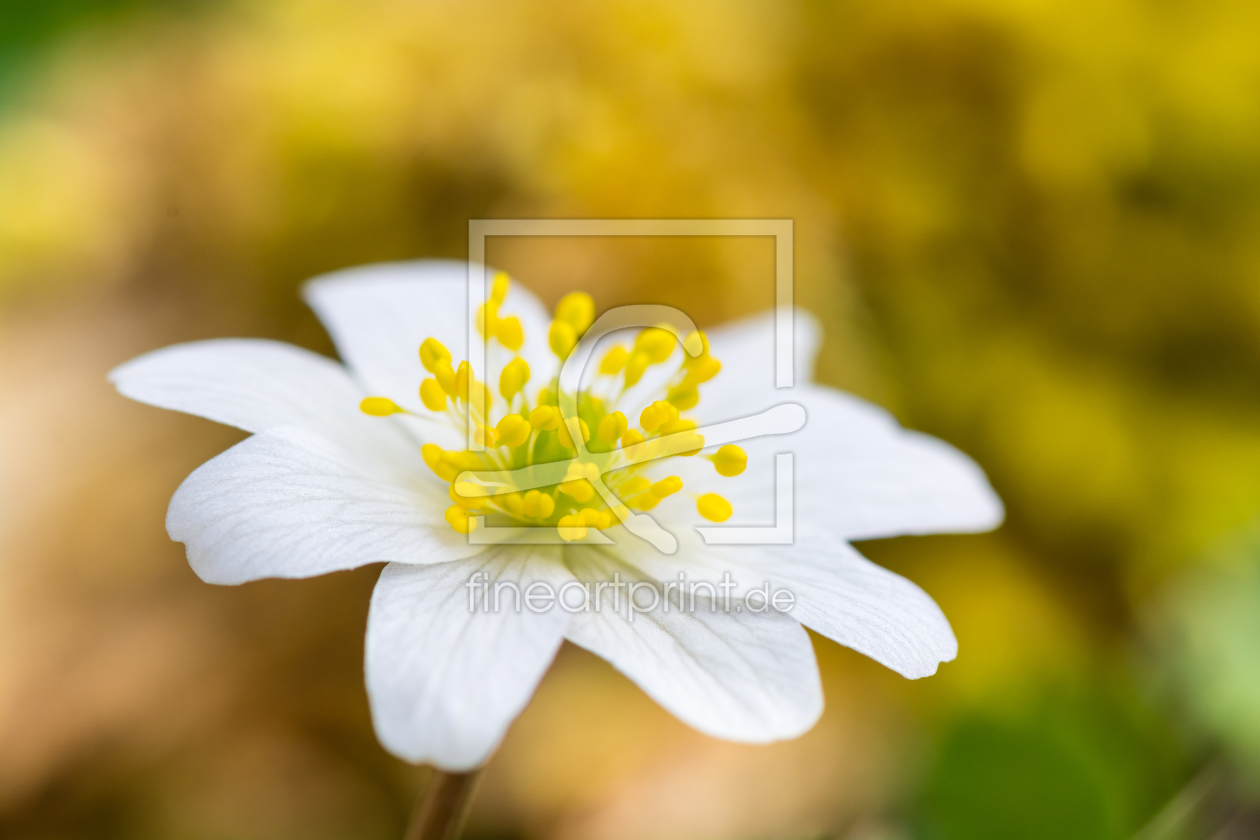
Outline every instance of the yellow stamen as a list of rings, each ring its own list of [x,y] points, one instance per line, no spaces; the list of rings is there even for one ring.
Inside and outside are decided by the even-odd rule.
[[[580,514],[571,514],[563,517],[559,520],[558,527],[559,534],[565,541],[574,541],[584,539],[587,535],[588,529],[583,518]]]
[[[635,342],[635,351],[647,355],[651,364],[658,364],[664,362],[672,353],[676,344],[676,339],[673,333],[667,330],[659,328],[649,328],[640,332]]]
[[[745,471],[747,464],[747,455],[743,449],[733,444],[728,444],[721,447],[711,458],[718,473],[723,476],[730,477],[739,475]]]
[[[461,361],[455,372],[454,379],[454,391],[453,396],[466,402],[468,400],[470,391],[470,385],[473,378],[471,366],[468,361]]]
[[[643,445],[645,438],[638,430],[631,429],[626,431],[621,440],[623,450],[628,457],[632,459],[636,459],[642,456],[645,452]]]
[[[638,383],[650,362],[649,356],[645,353],[635,351],[630,354],[625,365],[625,383],[628,388]]]
[[[371,416],[383,417],[398,413],[402,413],[405,411],[391,400],[383,397],[367,397],[360,402],[360,411]]]
[[[600,440],[609,443],[615,443],[628,429],[628,420],[622,412],[618,411],[603,417],[599,424],[598,431]]]
[[[522,499],[522,511],[526,517],[537,519],[545,519],[551,516],[555,508],[555,500],[549,495],[544,494],[534,488],[528,491]]]
[[[710,521],[717,522],[726,521],[732,514],[733,510],[731,504],[724,498],[718,494],[711,493],[701,496],[697,501],[697,509],[701,516]]]
[[[583,478],[564,482],[559,485],[559,489],[564,493],[580,503],[584,503],[590,500],[595,494],[595,490],[589,481]]]
[[[490,299],[496,303],[502,303],[508,293],[510,286],[510,277],[504,272],[497,272],[493,278]]]
[[[499,388],[501,394],[506,400],[511,401],[515,394],[521,391],[530,378],[530,370],[527,362],[523,358],[517,357],[505,365],[500,375]]]
[[[501,320],[495,324],[494,335],[504,347],[512,351],[519,350],[524,341],[523,329],[518,317],[512,316]]]
[[[449,525],[457,532],[463,534],[467,534],[476,528],[476,521],[465,508],[457,504],[448,508],[445,513],[445,518]]]
[[[457,397],[456,374],[448,361],[442,361],[436,364],[432,372],[437,381],[447,395],[453,398]]]
[[[699,401],[699,394],[697,389],[693,385],[685,383],[671,388],[668,394],[668,402],[676,407],[679,411],[685,411],[695,407]]]
[[[656,431],[666,424],[678,418],[678,409],[667,401],[657,400],[643,410],[640,415],[640,424],[644,431],[651,433]]]
[[[600,363],[599,372],[606,375],[614,375],[620,372],[625,365],[629,354],[625,348],[619,346],[615,346],[608,352]]]
[[[516,414],[510,414],[503,417],[496,426],[497,436],[501,445],[505,445],[513,448],[524,444],[529,438],[532,430],[530,422],[520,415]]]
[[[565,296],[558,302],[555,312],[556,320],[566,322],[578,337],[585,333],[595,319],[595,304],[590,295],[580,292],[574,292]]]
[[[451,358],[450,354],[446,347],[435,338],[430,337],[424,340],[419,349],[419,354],[423,367],[431,373],[436,371],[438,365],[444,363],[449,365]]]
[[[556,430],[557,436],[560,443],[565,447],[571,449],[575,449],[567,422],[560,422]],[[583,443],[589,442],[590,437],[590,433],[588,425],[584,420],[578,418],[578,423]],[[560,417],[560,413],[557,411],[555,416]]]
[[[445,410],[447,405],[447,394],[436,379],[426,379],[421,384],[419,392],[422,401],[429,410],[437,412]]]
[[[451,500],[458,505],[466,509],[478,509],[484,506],[488,501],[487,497],[473,496],[467,496],[459,491],[469,492],[474,485],[466,483],[452,484],[448,489],[448,494]]]
[[[567,358],[577,343],[577,336],[574,329],[570,323],[558,319],[552,322],[549,332],[549,345],[553,353],[561,359]]]

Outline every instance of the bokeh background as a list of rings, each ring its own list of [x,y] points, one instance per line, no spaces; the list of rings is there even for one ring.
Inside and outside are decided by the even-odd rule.
[[[820,378],[887,406],[907,425],[945,438],[978,459],[1009,506],[1009,521],[996,533],[866,543],[866,554],[924,585],[952,619],[962,652],[933,678],[909,683],[851,652],[817,638],[829,709],[815,731],[796,741],[757,748],[711,741],[679,724],[598,659],[567,646],[487,771],[469,825],[470,838],[959,840],[1260,837],[1260,101],[1260,8],[1251,0],[883,0],[576,3],[390,0],[2,0],[0,25],[0,837],[225,840],[398,838],[427,772],[390,759],[373,739],[361,680],[363,623],[377,567],[308,580],[217,588],[199,583],[162,527],[167,500],[181,479],[240,433],[124,401],[104,383],[111,366],[165,343],[228,335],[272,337],[334,352],[295,289],[309,275],[374,260],[466,254],[469,217],[785,217],[795,219],[798,300],[826,325]],[[769,240],[492,240],[489,257],[549,301],[580,287],[601,304],[672,302],[708,325],[771,305]]]

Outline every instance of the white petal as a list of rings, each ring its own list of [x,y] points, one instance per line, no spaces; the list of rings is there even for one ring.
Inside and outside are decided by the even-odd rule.
[[[693,529],[672,529],[680,541],[675,555],[664,555],[642,541],[620,532],[617,546],[607,548],[654,580],[677,580],[680,573],[689,581],[727,582],[731,597],[743,598],[759,588],[764,594],[755,596],[758,604],[782,589],[792,593],[795,603],[791,617],[821,634],[862,653],[911,679],[935,674],[938,663],[954,659],[958,647],[948,621],[933,600],[914,583],[867,560],[846,543],[812,526],[797,531],[795,543],[787,546],[705,545]]]
[[[542,582],[556,591],[571,578],[559,558],[559,548],[550,546],[492,548],[476,558],[422,567],[391,564],[384,569],[373,595],[366,640],[366,675],[375,729],[382,744],[394,754],[411,762],[430,762],[447,771],[466,771],[484,763],[529,700],[560,645],[571,616],[556,606],[542,612],[515,608],[515,597],[506,589],[498,610],[471,607],[476,599],[467,585],[476,572],[488,572],[491,588],[498,582],[514,583],[523,594],[529,585]]]
[[[385,465],[391,464],[421,471],[426,469],[417,446],[391,419],[365,416],[358,407],[365,394],[339,362],[281,342],[250,339],[222,339],[170,346],[138,357],[114,369],[108,377],[124,396],[153,405],[197,415],[251,432],[259,432],[285,425],[310,429]]]
[[[954,660],[958,645],[946,617],[927,593],[910,581],[867,560],[849,545],[835,540],[811,540],[807,536],[791,547],[772,552],[773,559],[765,571],[772,590],[785,589],[797,597],[792,617],[825,636],[866,655],[906,677],[915,679],[935,674],[938,663]]]
[[[368,474],[349,450],[313,432],[294,427],[280,427],[253,436],[196,469],[176,491],[168,511],[167,526],[171,539],[185,543],[190,566],[207,583],[233,584],[268,577],[297,578],[383,561],[423,564],[470,556],[480,550],[444,523],[447,498],[432,482],[417,482],[411,486]]]
[[[727,420],[747,415],[786,400],[793,392],[788,389],[777,389],[775,382],[775,324],[773,311],[767,311],[750,317],[718,326],[705,332],[709,342],[711,355],[722,363],[722,367],[717,377],[701,386],[702,399],[692,414],[704,422]],[[798,386],[812,381],[815,363],[822,338],[821,329],[816,319],[806,310],[795,309],[793,322],[794,384]]]
[[[653,699],[690,726],[715,737],[757,743],[795,737],[812,727],[824,707],[819,677],[809,636],[795,620],[773,611],[765,613],[710,611],[701,597],[694,612],[679,609],[677,603],[628,618],[623,596],[621,613],[614,610],[613,589],[603,589],[599,611],[577,613],[566,637],[604,658],[641,687]],[[609,583],[617,572],[622,580],[643,580],[643,576],[598,548],[571,547],[566,550],[566,561],[580,580]]]
[[[479,338],[468,314],[468,264],[454,261],[416,261],[373,265],[331,273],[311,280],[304,286],[304,296],[331,334],[339,352],[363,387],[374,395],[387,396],[406,408],[427,415],[417,395],[420,382],[429,375],[420,362],[417,349],[426,338],[434,337],[448,347],[455,364],[468,357],[469,337]],[[548,317],[545,308],[521,283],[514,283],[500,311],[501,316],[517,315],[526,334],[521,354],[531,364],[532,382],[541,383],[553,373],[554,359],[547,348]],[[477,370],[474,375],[496,387],[498,378],[487,378],[485,371]]]

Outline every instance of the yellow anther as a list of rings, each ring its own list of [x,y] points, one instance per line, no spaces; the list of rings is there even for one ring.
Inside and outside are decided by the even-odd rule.
[[[619,504],[612,507],[610,511],[613,518],[610,521],[610,526],[624,521],[629,514],[629,510],[627,506],[623,504]]]
[[[474,441],[478,444],[490,449],[494,448],[498,445],[496,432],[493,428],[479,424],[474,433]]]
[[[630,354],[625,365],[625,383],[627,387],[637,384],[650,363],[650,357],[645,353],[636,351]]]
[[[471,365],[466,361],[461,361],[455,372],[454,379],[454,393],[451,395],[463,401],[468,401],[470,390],[470,385],[473,378]]]
[[[646,407],[640,414],[640,424],[644,431],[651,433],[655,432],[665,425],[678,418],[678,409],[666,401],[658,400]]]
[[[595,490],[589,481],[584,478],[565,482],[559,484],[559,489],[564,493],[580,503],[588,501],[594,496]]]
[[[707,357],[709,350],[707,336],[701,331],[693,331],[687,335],[684,341],[684,349],[687,355],[683,363],[690,365],[697,363]]]
[[[463,534],[467,534],[476,528],[476,521],[464,507],[457,504],[448,508],[445,513],[445,518],[449,525],[457,532]]]
[[[651,486],[651,482],[642,476],[638,476],[630,479],[622,483],[618,489],[618,494],[624,498],[632,497],[645,491]]]
[[[721,447],[712,457],[716,470],[721,476],[730,477],[739,475],[745,471],[747,464],[747,456],[744,450],[738,446],[732,444],[728,444]]]
[[[611,523],[611,514],[605,510],[599,510],[592,508],[585,508],[580,511],[583,521],[588,527],[600,530],[610,527]]]
[[[503,417],[496,426],[496,430],[500,445],[505,445],[512,448],[522,445],[529,439],[532,429],[528,420],[518,414],[510,414]]]
[[[500,375],[499,388],[501,395],[510,402],[515,395],[521,391],[530,377],[530,369],[527,362],[523,358],[517,357],[505,365]]]
[[[554,511],[555,505],[554,498],[535,489],[527,492],[522,499],[522,512],[527,517],[537,519],[547,519]]]
[[[524,513],[523,499],[522,494],[518,492],[514,492],[496,498],[496,502],[511,515],[515,517],[519,517]]]
[[[658,364],[664,362],[672,353],[676,344],[676,339],[673,333],[667,330],[659,328],[649,328],[640,332],[635,342],[635,351],[647,355],[651,364]]]
[[[436,379],[427,379],[422,382],[419,391],[420,397],[426,408],[434,412],[445,411],[447,404],[447,394]]]
[[[453,398],[457,397],[456,376],[455,370],[451,366],[449,361],[443,361],[436,364],[433,370],[434,376],[439,384],[448,396]]]
[[[592,479],[598,478],[600,474],[598,466],[594,463],[590,462],[575,462],[570,463],[566,470],[565,481],[574,480],[583,478]]]
[[[660,429],[661,435],[667,435],[693,430],[698,427],[694,421],[686,419],[678,418],[665,423]]]
[[[575,449],[574,443],[571,436],[567,422],[561,422],[556,429],[557,436],[560,443],[565,447],[571,449]],[[588,425],[583,419],[577,419],[583,444],[590,440],[590,433]],[[555,412],[557,417],[561,416],[559,412]]]
[[[601,362],[599,368],[599,373],[607,375],[614,375],[620,372],[625,365],[629,354],[627,350],[620,346],[615,346],[607,353]]]
[[[371,416],[383,417],[398,413],[402,413],[405,411],[391,400],[383,397],[367,397],[360,402],[360,411]]]
[[[513,316],[500,320],[495,324],[494,335],[504,347],[512,351],[518,351],[523,343],[524,338],[522,325],[517,317]]]
[[[490,296],[491,301],[495,303],[502,303],[508,293],[510,286],[510,277],[504,272],[497,272],[494,277],[492,283],[492,288]]]
[[[480,306],[477,312],[476,321],[476,327],[480,335],[485,336],[489,335],[492,336],[496,334],[499,322],[497,311],[498,303],[491,301]]]
[[[560,413],[556,408],[546,405],[540,405],[531,410],[529,414],[529,421],[532,428],[548,431],[553,431],[558,427],[560,420]]]
[[[570,325],[576,336],[581,337],[593,322],[595,317],[595,304],[590,295],[582,292],[573,292],[563,297],[556,306],[555,317],[557,321],[562,321]]]
[[[466,509],[478,509],[484,506],[488,501],[487,497],[472,496],[466,495],[474,486],[466,482],[456,484],[452,484],[448,489],[448,495],[452,501]]]
[[[555,392],[550,389],[550,387],[545,386],[539,389],[536,401],[538,405],[545,405],[554,407],[558,404]]]
[[[604,416],[599,423],[598,432],[600,440],[610,444],[616,442],[628,430],[628,420],[622,412],[618,411]]]
[[[652,495],[662,499],[678,492],[683,488],[683,483],[680,477],[676,476],[669,476],[651,485],[650,491]]]
[[[689,364],[685,382],[696,384],[701,384],[714,378],[721,371],[721,364],[719,360],[707,356],[697,360],[688,360],[694,363]]]
[[[685,411],[694,407],[699,401],[699,394],[697,389],[693,385],[685,383],[671,388],[668,394],[668,402],[676,407],[679,411]]]
[[[419,349],[419,354],[423,367],[430,372],[435,372],[438,365],[444,363],[449,365],[451,358],[449,351],[441,342],[431,337],[424,340]]]
[[[465,470],[478,470],[483,466],[475,454],[467,451],[460,451],[452,450],[442,452],[441,457],[443,465],[454,470],[455,476]]]
[[[621,441],[622,447],[628,458],[635,459],[641,457],[645,452],[644,444],[645,438],[639,431],[632,429],[628,429],[622,437]]]
[[[462,470],[462,468],[446,461],[443,450],[435,444],[422,445],[421,453],[426,463],[438,477],[447,482],[453,481]]]
[[[726,521],[732,514],[732,506],[726,499],[717,494],[710,493],[702,496],[697,500],[697,509],[700,515],[709,521],[718,522]]]
[[[571,514],[563,517],[559,520],[558,527],[558,533],[565,541],[574,541],[584,539],[587,535],[588,529],[583,518],[580,514]]]
[[[549,332],[549,345],[554,354],[562,359],[567,357],[572,351],[577,342],[577,336],[571,324],[558,319],[552,322]]]

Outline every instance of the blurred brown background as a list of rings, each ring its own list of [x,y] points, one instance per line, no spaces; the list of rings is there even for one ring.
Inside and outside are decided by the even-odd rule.
[[[0,838],[394,839],[425,779],[375,744],[362,686],[362,634],[375,567],[313,580],[217,588],[199,583],[163,530],[166,503],[181,478],[240,434],[123,400],[104,381],[111,366],[164,343],[230,335],[275,337],[331,353],[329,340],[295,292],[307,276],[383,258],[465,257],[469,217],[785,217],[795,219],[798,300],[827,327],[820,378],[890,407],[907,425],[941,436],[980,460],[1009,506],[1009,522],[993,535],[900,540],[862,546],[870,556],[921,583],[943,606],[960,639],[960,658],[929,680],[911,683],[819,639],[829,709],[817,729],[798,741],[753,748],[712,741],[679,724],[598,659],[567,647],[489,768],[468,831],[478,838],[949,838],[1239,838],[1260,836],[1254,795],[1260,788],[1260,44],[1260,7],[1243,0],[652,2],[576,4],[378,0],[5,0],[0,7],[0,752]],[[489,256],[550,302],[577,287],[600,303],[674,302],[708,325],[770,305],[768,241],[495,240]]]

